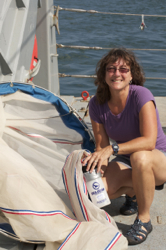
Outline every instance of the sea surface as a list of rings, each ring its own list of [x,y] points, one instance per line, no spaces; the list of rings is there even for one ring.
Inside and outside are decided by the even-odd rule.
[[[83,0],[55,0],[54,4],[63,8],[67,8],[89,10],[94,10],[102,12],[133,14],[156,15],[165,15],[165,17],[151,16],[144,16],[144,21],[147,27],[142,31],[140,27],[142,20],[142,16],[114,15],[93,13],[83,13],[60,10],[59,13],[59,23],[60,35],[56,34],[57,44],[84,46],[109,48],[118,47],[149,49],[166,49],[166,0],[145,0],[147,1],[139,0]],[[86,50],[66,48],[58,48],[57,52],[59,55],[58,59],[59,67],[59,73],[64,73],[70,75],[95,75],[96,64],[108,50]],[[143,68],[146,77],[159,78],[166,78],[166,51],[141,51],[133,50]],[[68,95],[81,96],[82,91],[86,90],[91,95],[96,93],[96,87],[94,84],[94,79],[90,78],[78,78],[66,77],[64,78],[60,78],[60,89],[61,95]],[[166,96],[166,80],[153,79],[149,79],[145,81],[145,86],[150,89],[155,96]]]

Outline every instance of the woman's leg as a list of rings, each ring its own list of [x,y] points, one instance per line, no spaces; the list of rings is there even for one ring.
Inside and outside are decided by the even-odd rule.
[[[138,213],[139,219],[143,222],[148,222],[150,219],[150,207],[152,203],[154,196],[155,187],[156,185],[160,185],[166,182],[166,157],[163,153],[158,150],[154,150],[152,151],[142,151],[133,153],[130,158],[132,167],[132,176],[133,188],[135,192],[137,198],[138,208]]]
[[[150,207],[152,203],[154,196],[155,186],[162,185],[166,180],[166,157],[163,153],[158,150],[154,150],[152,151],[142,151],[133,153],[130,158],[132,167],[132,174],[133,188],[135,192],[137,198],[138,208],[138,217],[134,224],[131,228],[126,235],[130,244],[136,244],[140,243],[146,239],[147,235],[151,232],[152,228],[150,220]],[[140,222],[141,223],[145,223],[144,225],[140,226]],[[139,225],[141,229],[138,229]],[[145,232],[141,232],[142,229]],[[139,238],[142,241],[138,241]],[[140,234],[143,235],[144,236],[140,236]],[[141,222],[138,221],[141,220]]]
[[[105,187],[108,193],[110,199],[114,199],[119,197],[123,194],[127,194],[132,197],[135,194],[132,187],[132,173],[131,169],[130,169],[121,163],[117,162],[110,162],[104,173],[103,180]]]

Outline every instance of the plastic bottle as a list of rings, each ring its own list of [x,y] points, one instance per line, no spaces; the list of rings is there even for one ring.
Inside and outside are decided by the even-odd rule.
[[[101,173],[100,172],[96,173],[97,169],[94,169],[92,173],[88,172],[90,171],[85,171],[85,167],[83,167],[83,170],[84,176],[86,180],[87,189],[90,197],[93,203],[100,208],[110,204],[111,203],[107,193],[105,189],[104,184],[101,177]]]

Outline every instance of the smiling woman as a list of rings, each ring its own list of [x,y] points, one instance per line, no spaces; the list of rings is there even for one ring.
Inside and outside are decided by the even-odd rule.
[[[89,107],[89,111],[96,143],[96,151],[84,159],[83,165],[87,164],[86,170],[92,172],[96,166],[98,171],[104,171],[103,180],[110,199],[114,199],[126,193],[126,202],[119,211],[124,215],[129,215],[139,212],[131,228],[127,233],[126,236],[130,245],[138,244],[144,241],[152,230],[149,210],[154,196],[155,186],[159,186],[166,182],[166,137],[161,126],[155,100],[152,94],[147,88],[143,87],[144,79],[143,71],[137,62],[134,54],[127,50],[118,48],[112,50],[104,57],[99,62],[97,66],[97,78],[95,82],[97,89],[96,95],[90,100]],[[109,157],[112,155],[116,156],[113,160],[109,162]],[[109,142],[110,138],[115,141],[111,146]]]
[[[110,92],[118,90],[118,91],[122,90],[125,91],[126,89],[128,93],[128,91],[129,85],[132,80],[132,77],[129,66],[121,59],[119,59],[119,60],[112,64],[113,63],[108,64],[106,70],[105,82],[108,84]]]
[[[97,63],[96,72],[97,77],[95,81],[95,85],[97,86],[97,91],[96,96],[99,103],[102,104],[110,100],[111,94],[110,87],[113,83],[118,82],[123,80],[124,85],[129,85],[129,82],[130,84],[132,79],[132,85],[138,85],[143,86],[144,82],[145,82],[144,73],[141,67],[136,60],[135,56],[132,51],[129,51],[124,48],[122,49],[113,49]],[[115,84],[112,86],[117,86],[119,84]]]

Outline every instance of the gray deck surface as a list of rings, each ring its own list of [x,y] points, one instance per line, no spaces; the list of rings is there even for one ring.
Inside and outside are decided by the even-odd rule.
[[[153,227],[153,231],[149,234],[147,240],[141,244],[134,246],[129,246],[128,249],[133,250],[165,250],[166,248],[166,186],[163,190],[159,191],[155,190],[155,195],[151,208],[151,219]],[[129,229],[131,224],[133,224],[133,223],[136,216],[137,215],[125,216],[120,215],[119,210],[125,200],[125,197],[121,197],[112,201],[110,205],[104,208],[114,219],[117,223],[118,228],[121,230],[124,235],[128,229]]]

